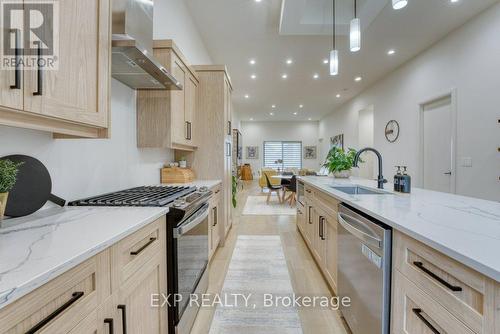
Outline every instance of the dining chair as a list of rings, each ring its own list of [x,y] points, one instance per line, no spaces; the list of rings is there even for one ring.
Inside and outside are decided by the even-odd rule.
[[[283,200],[284,202],[289,201],[291,207],[296,201],[297,183],[296,177],[294,174],[290,180],[290,184],[284,187],[283,190]],[[286,193],[287,191],[291,193],[288,198],[285,199]]]
[[[267,198],[266,203],[269,204],[270,197],[272,194],[272,192],[276,192],[280,205],[282,202],[282,200],[280,194],[280,190],[282,190],[282,186],[280,185],[272,185],[267,174],[268,173],[264,173],[265,179],[266,177],[267,186],[268,190],[269,190]]]

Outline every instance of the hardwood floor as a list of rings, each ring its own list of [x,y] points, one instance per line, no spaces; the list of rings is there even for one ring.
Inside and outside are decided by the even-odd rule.
[[[225,246],[218,249],[210,264],[210,280],[208,293],[215,294],[221,291],[236,241],[238,235],[280,235],[294,291],[297,295],[306,296],[332,296],[322,276],[296,227],[295,216],[245,216],[241,214],[248,196],[262,194],[257,182],[244,182],[244,189],[239,188],[238,205],[233,214],[233,226],[229,233]],[[330,309],[315,307],[317,308],[299,308],[298,312],[304,334],[339,334],[348,333],[338,312]],[[202,308],[199,312],[191,334],[204,334],[209,332],[215,308]],[[241,333],[246,333],[242,327]]]

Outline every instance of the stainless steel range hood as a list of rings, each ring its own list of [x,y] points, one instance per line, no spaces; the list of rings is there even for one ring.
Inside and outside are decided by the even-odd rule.
[[[153,0],[113,0],[112,55],[112,77],[122,82],[133,89],[174,90],[181,90],[183,88],[179,81],[160,64],[153,56]]]

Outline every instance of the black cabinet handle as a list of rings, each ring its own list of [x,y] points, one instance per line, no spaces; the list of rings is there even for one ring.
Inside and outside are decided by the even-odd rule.
[[[68,308],[79,299],[84,296],[84,292],[75,292],[72,294],[72,298],[62,305],[49,315],[45,318],[36,324],[36,325],[26,332],[26,334],[33,334],[35,333],[47,325],[47,324],[58,316]]]
[[[104,323],[109,325],[108,329],[109,327],[109,334],[114,334],[114,320],[111,318],[106,318],[105,320],[104,318]]]
[[[135,251],[130,252],[130,256],[131,255],[135,256],[140,254],[143,251],[155,241],[156,241],[156,238],[152,237],[147,243],[137,250]]]
[[[189,140],[192,140],[192,124],[193,123],[189,122]]]
[[[228,135],[231,135],[232,127],[231,121],[228,121]]]
[[[423,313],[422,309],[417,308],[413,308],[412,310],[421,321],[435,334],[441,334],[426,318],[421,314]]]
[[[324,233],[324,222],[325,218],[322,216],[320,216],[319,219],[319,235],[321,239],[321,240],[325,240]]]
[[[423,263],[418,261],[414,261],[413,264],[422,271],[443,285],[447,288],[454,292],[458,292],[463,290],[460,286],[456,286],[452,285],[435,274],[428,269],[424,267]]]
[[[213,210],[214,218],[214,222],[213,227],[215,227],[218,223],[218,212],[217,207],[214,207]]]
[[[188,121],[184,122],[186,123],[186,135],[185,139],[190,140],[192,140],[192,123]]]
[[[38,55],[37,61],[37,65],[38,69],[37,74],[37,91],[32,94],[35,96],[42,96],[43,94],[43,71],[42,69],[43,67],[41,63],[42,59],[42,48],[41,43],[42,42],[38,41],[33,42],[38,44],[37,57]]]
[[[309,212],[308,223],[311,224],[312,224],[311,213],[311,211],[312,207],[310,206],[308,206],[308,214]]]
[[[21,68],[20,70],[21,63],[20,34],[20,30],[18,29],[11,29],[10,32],[15,34],[15,63],[16,61],[15,68],[15,84],[10,86],[11,89],[21,89]]]
[[[126,305],[122,304],[121,304],[116,307],[120,310],[121,310],[122,316],[122,332],[123,334],[127,334],[127,329],[126,312]]]

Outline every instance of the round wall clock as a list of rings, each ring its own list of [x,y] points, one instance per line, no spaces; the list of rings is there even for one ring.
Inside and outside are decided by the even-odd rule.
[[[399,136],[400,130],[399,124],[396,120],[392,120],[387,123],[387,124],[385,128],[385,136],[387,140],[391,143],[392,143],[396,142]]]

